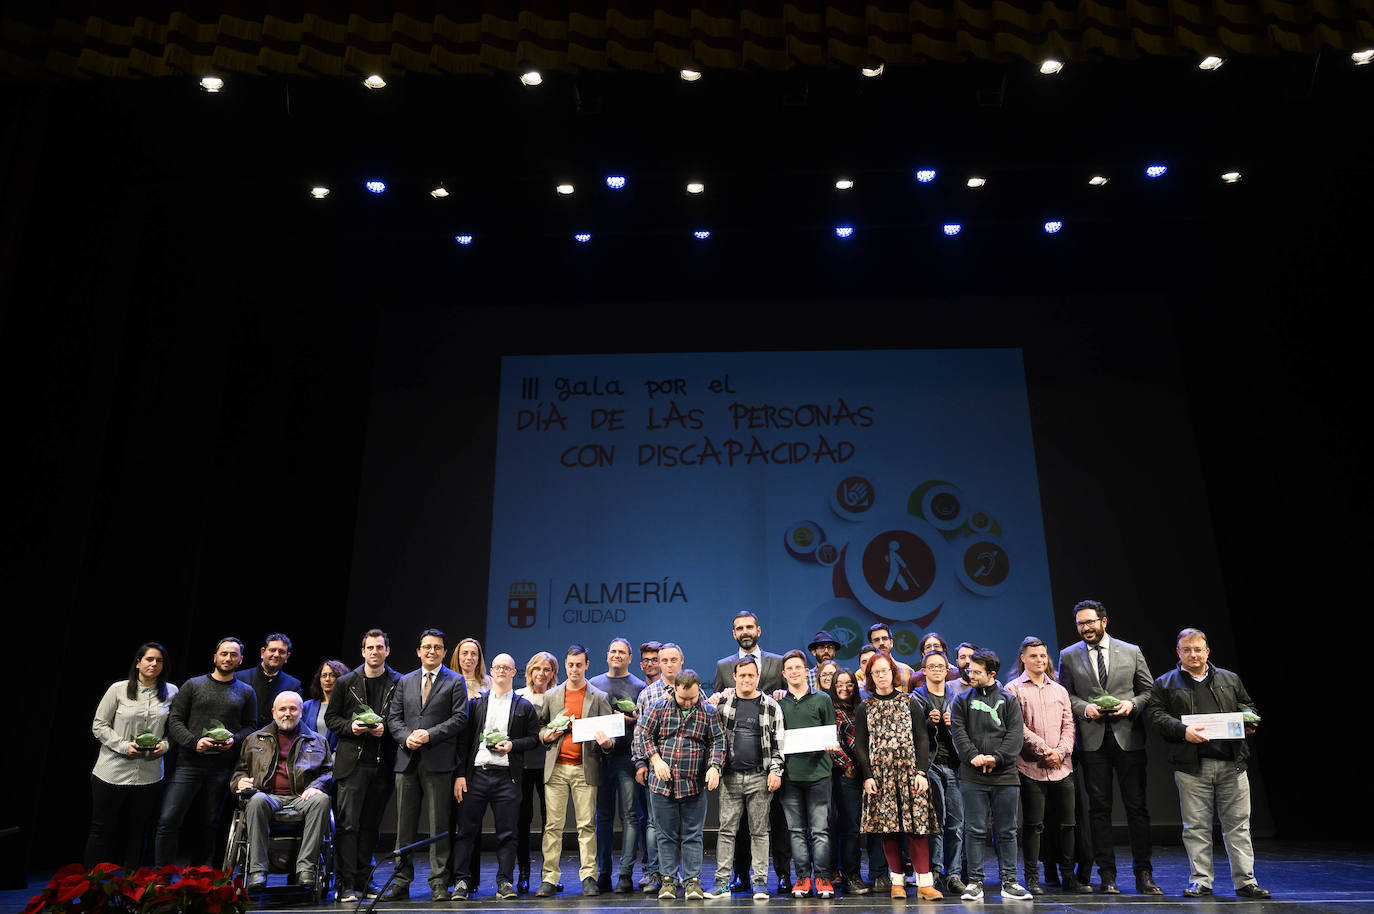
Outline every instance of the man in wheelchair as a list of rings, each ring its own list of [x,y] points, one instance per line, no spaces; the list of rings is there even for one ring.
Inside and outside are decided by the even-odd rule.
[[[277,694],[272,709],[273,723],[249,735],[242,744],[240,759],[231,780],[235,793],[256,790],[244,807],[248,849],[247,889],[251,894],[266,886],[270,823],[302,823],[303,831],[295,866],[296,882],[307,885],[315,881],[320,845],[330,813],[329,789],[333,780],[332,756],[326,738],[313,730],[301,719],[302,699],[297,692],[287,691]]]

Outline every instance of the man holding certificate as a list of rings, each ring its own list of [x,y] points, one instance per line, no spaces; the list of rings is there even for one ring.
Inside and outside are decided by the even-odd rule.
[[[1182,894],[1189,897],[1212,896],[1212,826],[1214,810],[1222,828],[1236,894],[1241,898],[1268,899],[1273,895],[1256,883],[1250,825],[1250,795],[1247,771],[1248,748],[1244,735],[1255,731],[1258,716],[1238,674],[1211,665],[1207,636],[1197,628],[1183,628],[1176,640],[1179,667],[1155,679],[1148,717],[1168,745],[1168,760],[1173,768],[1180,801],[1184,844],[1190,860],[1191,882]]]
[[[808,688],[806,656],[799,650],[792,650],[783,656],[783,675],[788,688],[780,701],[786,733],[784,737],[785,773],[782,802],[788,825],[796,878],[792,893],[795,898],[807,897],[814,890],[819,898],[834,898],[834,890],[829,878],[831,863],[828,823],[832,781],[831,753],[843,754],[839,747],[834,707],[829,695]],[[842,757],[842,765],[852,764],[847,757]]]
[[[537,897],[551,897],[556,894],[560,873],[559,859],[562,847],[562,834],[569,798],[573,803],[578,833],[581,884],[583,895],[598,895],[595,823],[597,789],[600,782],[601,759],[610,753],[615,744],[608,730],[614,722],[595,720],[613,715],[607,695],[584,679],[588,662],[586,647],[575,643],[568,648],[565,660],[566,682],[546,692],[542,709],[540,738],[548,747],[544,772],[545,794],[547,816],[543,833],[543,880],[536,893]],[[589,742],[601,747],[599,753],[588,746]]]

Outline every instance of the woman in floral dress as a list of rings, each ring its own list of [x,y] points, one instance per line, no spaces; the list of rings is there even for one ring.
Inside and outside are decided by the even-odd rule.
[[[930,757],[930,742],[925,720],[929,711],[918,698],[895,690],[896,666],[889,653],[880,650],[868,666],[865,679],[870,695],[859,706],[855,722],[855,747],[863,792],[860,831],[866,834],[882,834],[883,851],[892,875],[891,898],[906,898],[900,840],[904,837],[916,877],[919,899],[934,900],[944,897],[933,885],[927,836],[939,830],[930,800],[927,770]]]

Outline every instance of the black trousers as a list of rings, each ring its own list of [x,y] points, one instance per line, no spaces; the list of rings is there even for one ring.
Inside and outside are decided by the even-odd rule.
[[[1027,881],[1039,881],[1038,868],[1041,857],[1041,837],[1045,827],[1047,806],[1052,807],[1058,834],[1054,846],[1055,858],[1047,861],[1047,871],[1057,865],[1066,872],[1073,866],[1074,842],[1074,784],[1072,775],[1057,781],[1044,781],[1028,778],[1023,773],[1020,777],[1023,819],[1022,848]]]
[[[459,824],[454,856],[456,861],[455,880],[466,881],[470,889],[475,887],[476,874],[472,872],[469,864],[474,848],[480,844],[482,824],[487,809],[492,808],[497,842],[497,884],[513,881],[516,852],[516,835],[519,812],[520,787],[507,769],[490,769],[476,768],[467,782],[467,790],[459,807]]]
[[[1117,871],[1112,840],[1112,779],[1115,772],[1125,808],[1133,859],[1133,868],[1136,873],[1151,872],[1151,852],[1150,819],[1147,803],[1146,780],[1147,761],[1145,750],[1128,751],[1120,748],[1110,730],[1106,731],[1101,748],[1095,751],[1083,751],[1076,754],[1076,760],[1080,763],[1089,800],[1089,819],[1094,857],[1101,875],[1115,877]]]
[[[89,869],[102,862],[118,862],[131,873],[141,865],[149,835],[161,807],[162,785],[161,781],[146,785],[113,785],[91,775],[92,813],[84,857],[85,866]]]
[[[448,771],[425,771],[412,764],[412,770],[396,774],[397,847],[404,847],[417,841],[422,817],[428,834],[443,836],[429,846],[430,873],[429,884],[433,890],[447,889],[451,884],[449,862],[450,844],[448,815],[452,797],[453,774]],[[415,879],[412,852],[402,855],[395,867],[396,883],[407,886]]]
[[[516,850],[520,875],[526,878],[530,872],[531,846],[531,825],[534,818],[534,801],[537,796],[540,809],[539,821],[541,825],[540,832],[542,836],[542,824],[547,816],[547,807],[545,801],[543,777],[542,763],[536,770],[527,765],[524,771],[521,784],[521,799],[517,824],[517,845]]]
[[[341,889],[364,888],[373,864],[373,855],[380,838],[380,827],[384,811],[393,791],[395,780],[391,770],[386,766],[359,764],[347,777],[336,781],[336,854],[337,882]]]

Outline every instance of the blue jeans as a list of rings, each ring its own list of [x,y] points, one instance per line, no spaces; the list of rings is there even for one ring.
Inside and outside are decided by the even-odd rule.
[[[635,808],[635,793],[638,786],[634,780],[635,765],[627,755],[607,758],[601,762],[601,783],[598,789],[596,820],[597,852],[599,875],[609,876],[612,870],[612,861],[615,817],[618,810],[622,825],[622,850],[620,864],[620,875],[626,878],[632,877],[635,859],[635,850],[638,834],[638,820]]]
[[[838,840],[840,864],[846,876],[860,878],[860,850],[858,829],[861,809],[861,782],[856,778],[848,778],[837,772],[833,775],[832,834]]]
[[[827,777],[817,781],[807,782],[784,781],[782,802],[789,830],[794,869],[798,880],[809,879],[813,874],[829,879],[831,859],[828,819],[831,796],[831,778]]]
[[[650,791],[653,820],[657,833],[660,873],[664,879],[675,879],[680,862],[684,880],[701,878],[703,851],[703,830],[707,807],[707,795],[704,789],[693,796],[679,799],[666,797]]]
[[[960,874],[962,865],[964,816],[963,801],[956,770],[947,766],[933,763],[929,768],[932,800],[942,831],[930,837],[932,869],[947,874]]]
[[[192,825],[202,838],[201,858],[190,860],[192,864],[209,864],[215,855],[220,813],[227,794],[231,768],[203,768],[182,764],[173,771],[164,799],[155,839],[155,862],[158,867],[177,862],[178,840],[182,825],[189,814],[192,818]]]
[[[1000,880],[1003,884],[1016,881],[1017,841],[1016,827],[1020,785],[989,785],[961,781],[960,786],[965,812],[967,874],[969,883],[982,882],[989,810],[993,819]]]

